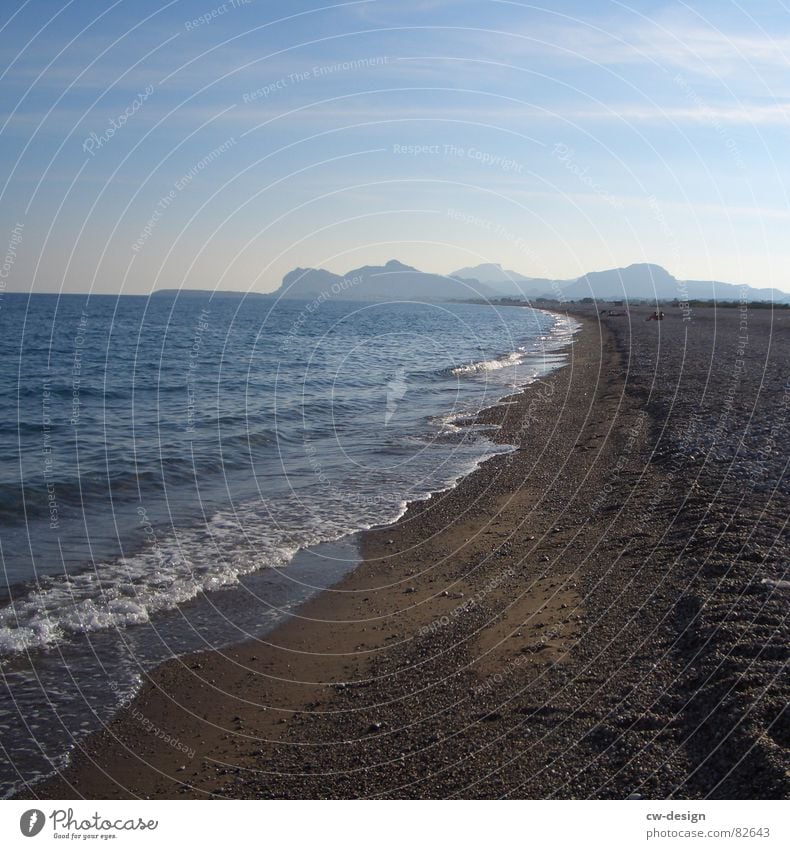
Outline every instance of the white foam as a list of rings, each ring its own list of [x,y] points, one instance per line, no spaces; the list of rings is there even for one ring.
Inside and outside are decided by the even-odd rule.
[[[266,532],[262,526],[268,512],[255,505],[244,508],[246,521],[240,524],[228,515],[218,514],[202,528],[181,530],[131,557],[98,564],[93,571],[57,579],[41,579],[39,587],[14,600],[0,611],[0,657],[19,652],[48,647],[71,636],[112,628],[122,628],[147,622],[153,613],[171,609],[192,599],[201,593],[236,585],[240,577],[261,568],[280,566],[289,561],[301,545],[308,545],[341,535],[344,530],[330,523],[323,523],[322,532],[307,530],[295,544],[295,529],[276,526]]]
[[[467,420],[478,412],[475,408],[467,412],[455,412],[444,415],[430,417],[429,422],[436,427],[440,435],[445,434],[457,433],[463,430],[463,427],[458,423]],[[414,438],[420,442],[425,442],[425,438]]]
[[[179,528],[166,534],[155,529],[159,539],[133,556],[97,564],[93,570],[62,578],[41,578],[39,585],[0,610],[0,657],[30,650],[46,648],[80,634],[144,624],[157,612],[170,610],[204,593],[237,586],[240,578],[260,569],[285,566],[300,549],[339,539],[353,531],[396,520],[406,508],[402,497],[348,499],[340,502],[317,491],[301,497],[294,493],[287,497],[238,505],[233,512],[219,512],[199,528]]]
[[[369,489],[369,481],[363,481],[359,492],[326,492],[312,488],[303,498],[294,492],[289,497],[240,505],[232,512],[217,512],[203,527],[171,529],[168,534],[157,529],[158,540],[133,556],[97,564],[93,570],[62,578],[42,578],[38,585],[0,610],[0,657],[35,649],[45,648],[76,635],[148,623],[153,614],[175,608],[203,593],[237,585],[242,576],[263,568],[285,566],[299,549],[335,540],[351,532],[394,521],[403,514],[408,500],[430,496],[422,494],[451,487],[487,457],[511,448],[482,443],[463,459],[453,454],[453,462],[416,470],[419,484],[410,479],[394,480],[391,471],[385,483],[390,495]],[[498,358],[455,368],[457,374],[492,371],[517,365],[527,357],[536,357],[550,346],[555,350],[569,343],[579,324],[557,316],[550,340],[538,343],[535,350],[518,350]],[[463,420],[475,412],[456,412],[437,419],[441,433],[463,430]]]
[[[502,357],[489,360],[484,360],[457,367],[451,370],[451,374],[456,375],[460,375],[499,370],[503,368],[516,366],[522,361],[526,354],[524,351],[514,351]]]
[[[556,352],[572,343],[574,335],[582,327],[580,323],[569,317],[551,313],[554,323],[546,335],[541,336],[528,347],[523,347],[498,357],[469,363],[452,369],[450,373],[457,376],[477,374],[515,367],[521,364],[528,358],[537,358],[550,352]]]

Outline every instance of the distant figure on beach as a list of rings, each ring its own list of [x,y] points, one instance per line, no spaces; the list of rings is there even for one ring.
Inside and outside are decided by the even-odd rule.
[[[659,321],[664,319],[664,312],[656,310],[650,315],[646,319],[647,322],[652,320]]]

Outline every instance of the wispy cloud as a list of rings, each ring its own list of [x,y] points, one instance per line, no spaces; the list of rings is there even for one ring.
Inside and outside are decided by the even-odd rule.
[[[612,21],[610,27],[568,19],[516,32],[514,36],[528,39],[532,50],[551,55],[558,61],[582,60],[603,66],[628,66],[639,65],[683,69],[694,74],[724,81],[734,76],[740,77],[746,69],[753,73],[780,72],[785,76],[790,59],[790,34],[773,35],[765,32],[744,33],[732,32],[684,20],[680,21],[674,16],[668,19],[632,21]]]
[[[591,120],[596,121],[620,119],[632,122],[671,122],[681,124],[709,125],[713,122],[748,125],[787,124],[790,120],[790,102],[764,105],[721,105],[698,107],[671,107],[636,105],[613,105],[609,108],[596,110],[580,109],[562,113],[576,120]]]

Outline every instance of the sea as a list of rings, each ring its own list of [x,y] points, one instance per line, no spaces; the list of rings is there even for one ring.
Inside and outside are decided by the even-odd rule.
[[[488,457],[513,449],[497,442],[491,429],[469,423],[470,416],[566,364],[577,325],[569,317],[524,307],[465,303],[351,302],[324,293],[310,301],[224,293],[175,292],[141,296],[4,294],[0,306],[0,397],[4,414],[0,426],[0,795],[10,795],[64,765],[77,742],[102,726],[160,662],[195,650],[220,648],[261,636],[288,617],[308,598],[335,583],[358,563],[358,533],[398,520],[409,503],[454,486]]]

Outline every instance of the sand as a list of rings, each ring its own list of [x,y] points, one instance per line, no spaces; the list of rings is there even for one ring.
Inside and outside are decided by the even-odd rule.
[[[689,320],[672,308],[663,322],[646,322],[647,308],[632,309],[630,316],[599,317],[596,310],[575,305],[566,308],[584,322],[567,367],[480,415],[480,422],[500,425],[497,438],[519,449],[488,461],[455,488],[412,506],[398,524],[364,534],[361,566],[264,639],[172,660],[154,671],[138,696],[105,730],[88,738],[61,775],[29,788],[29,798],[627,798],[787,798],[790,787],[788,765],[787,601],[787,503],[789,311],[694,308]]]

